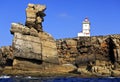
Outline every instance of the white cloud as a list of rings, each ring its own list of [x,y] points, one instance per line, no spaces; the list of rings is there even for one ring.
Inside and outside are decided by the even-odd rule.
[[[67,13],[61,13],[57,16],[59,17],[66,18],[70,18],[71,16]]]
[[[62,17],[67,17],[69,15],[66,13],[60,13],[59,16]]]

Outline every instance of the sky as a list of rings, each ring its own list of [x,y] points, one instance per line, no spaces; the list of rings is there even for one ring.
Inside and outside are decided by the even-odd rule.
[[[7,46],[12,45],[13,35],[10,33],[11,23],[15,22],[16,23],[20,23],[25,24],[26,16],[25,10],[29,2],[30,3],[37,4],[41,4],[46,5],[47,9],[45,10],[46,16],[44,17],[43,28],[44,31],[49,33],[56,39],[64,38],[68,38],[77,37],[78,31],[79,33],[82,29],[82,22],[84,19],[84,18],[88,17],[91,23],[91,36],[107,35],[112,34],[120,34],[120,0],[1,0],[0,3],[0,47],[3,46]]]

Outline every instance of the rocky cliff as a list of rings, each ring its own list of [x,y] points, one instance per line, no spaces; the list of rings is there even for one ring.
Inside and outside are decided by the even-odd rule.
[[[59,55],[59,58],[61,58],[61,61],[59,62],[64,63],[70,63],[70,62],[77,65],[82,65],[82,64],[84,65],[88,63],[89,61],[91,62],[95,62],[95,60],[110,61],[113,63],[115,62],[115,60],[113,61],[112,62],[111,57],[110,55],[111,51],[112,51],[116,48],[113,48],[112,46],[116,44],[114,44],[111,36],[97,36],[93,37],[82,37],[76,38],[62,39],[55,41],[57,42],[57,46]],[[115,55],[113,54],[111,54],[111,55]],[[112,48],[111,50],[111,46]]]
[[[46,6],[42,5],[28,4],[28,6],[26,9],[26,20],[25,25],[18,23],[12,23],[10,32],[14,35],[13,40],[11,46],[1,47],[0,50],[0,58],[1,74],[16,75],[21,75],[42,76],[52,76],[50,75],[57,76],[61,75],[64,76],[65,75],[69,76],[73,75],[78,76],[84,76],[88,77],[99,76],[119,76],[120,74],[120,35],[112,35],[102,36],[82,37],[70,38],[64,39],[60,39],[56,40],[48,33],[43,30],[42,23],[44,20],[43,16],[44,18],[45,14],[44,11],[46,8]]]
[[[60,63],[64,64],[67,63],[71,63],[77,66],[79,71],[84,73],[88,73],[88,71],[92,73],[94,73],[100,75],[113,75],[113,72],[114,74],[116,69],[118,72],[120,65],[120,47],[119,49],[120,41],[120,35],[109,35],[107,36],[101,36],[85,37],[72,38],[66,39],[62,39],[55,41],[57,42],[57,46],[58,50]]]

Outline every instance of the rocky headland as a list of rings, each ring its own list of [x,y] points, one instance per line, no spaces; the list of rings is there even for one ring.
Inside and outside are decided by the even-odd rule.
[[[25,25],[18,23],[12,23],[10,32],[14,35],[13,40],[11,46],[4,46],[0,48],[0,69],[1,75],[5,74],[6,75],[10,75],[14,76],[18,75],[23,76],[71,76],[90,77],[107,77],[112,76],[119,77],[120,75],[120,35],[116,35],[98,36],[84,37],[80,37],[61,39],[55,40],[51,35],[43,30],[42,22],[44,21],[44,17],[45,15],[44,10],[45,12],[46,7],[45,5],[33,4],[28,4],[28,6],[26,9],[26,20]]]

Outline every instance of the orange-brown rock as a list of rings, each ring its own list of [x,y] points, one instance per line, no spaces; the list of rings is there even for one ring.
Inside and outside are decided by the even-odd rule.
[[[119,76],[120,74],[120,35],[113,35],[101,36],[81,37],[62,39],[55,40],[49,33],[43,31],[42,22],[44,21],[43,17],[45,16],[44,10],[47,8],[43,5],[28,4],[28,6],[26,9],[26,20],[25,25],[18,23],[12,23],[11,30],[10,30],[13,35],[13,39],[12,46],[0,48],[0,66],[6,66],[3,73],[12,75],[13,73],[17,74],[29,74],[36,73],[34,74],[43,73],[76,73],[76,72],[87,75],[108,76]],[[7,73],[10,71],[12,73]],[[12,66],[13,67],[8,67],[8,66]]]

